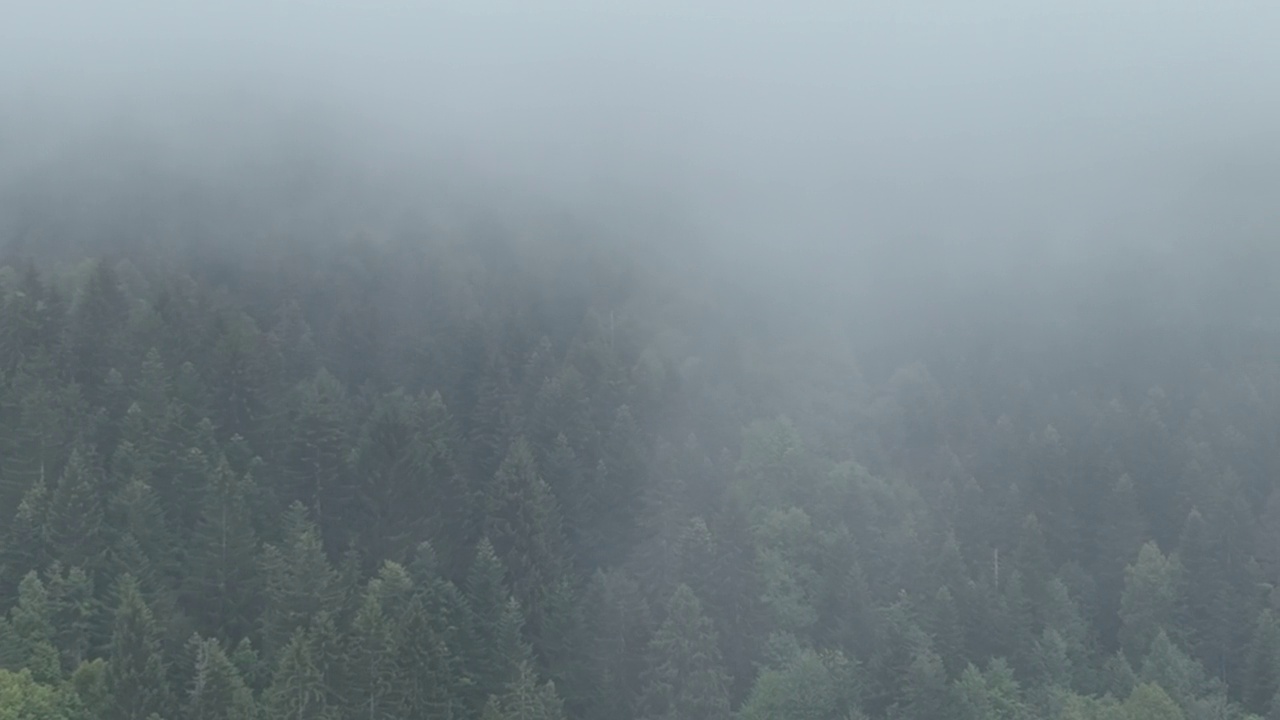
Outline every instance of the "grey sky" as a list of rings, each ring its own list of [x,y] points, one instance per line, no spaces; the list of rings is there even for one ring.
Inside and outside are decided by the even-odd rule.
[[[869,263],[888,242],[927,241],[980,257],[1008,256],[1011,247],[1107,246],[1107,236],[1154,239],[1185,231],[1186,201],[1212,169],[1276,157],[1280,55],[1274,48],[1280,5],[1258,2],[984,2],[971,3],[697,2],[372,2],[138,3],[31,3],[7,10],[0,41],[0,107],[12,131],[4,151],[38,159],[79,131],[112,124],[147,126],[181,150],[214,162],[277,143],[280,118],[332,126],[357,157],[445,159],[524,187],[534,187],[562,203],[607,214],[620,203],[661,208],[727,246],[736,260],[774,268],[779,253],[799,250],[824,262],[795,264],[807,273]]]

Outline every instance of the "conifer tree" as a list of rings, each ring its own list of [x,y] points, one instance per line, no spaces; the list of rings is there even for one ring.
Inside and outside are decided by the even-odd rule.
[[[667,605],[667,617],[649,643],[642,691],[638,707],[638,716],[647,720],[676,720],[693,717],[715,720],[724,720],[729,717],[729,678],[722,663],[716,632],[710,620],[703,614],[702,605],[687,585],[678,585]]]
[[[0,548],[4,561],[2,567],[6,584],[5,596],[16,590],[18,583],[28,572],[46,567],[51,557],[51,544],[49,540],[49,493],[46,485],[38,480],[25,493],[5,534],[5,541]]]
[[[486,536],[506,571],[510,590],[519,603],[529,623],[530,636],[540,637],[546,619],[547,593],[566,573],[561,520],[556,500],[535,467],[533,453],[527,442],[522,438],[516,440],[498,470],[486,498]]]
[[[194,658],[194,675],[185,706],[184,716],[193,720],[254,720],[257,713],[257,706],[252,694],[216,639],[202,639],[197,636],[192,639],[189,651]]]
[[[521,662],[517,670],[517,675],[506,687],[502,695],[492,695],[480,715],[481,720],[565,720],[566,716],[562,702],[553,682],[539,683],[530,662]]]
[[[216,629],[230,637],[241,638],[250,631],[256,594],[258,545],[250,518],[247,498],[252,484],[252,479],[237,477],[223,456],[206,479],[199,520],[193,531],[188,560],[184,606],[203,626]]]
[[[296,628],[285,646],[280,650],[271,684],[265,694],[265,706],[268,716],[274,718],[301,720],[319,720],[332,716],[327,705],[327,694],[323,674],[316,660],[312,643],[305,628]]]
[[[598,570],[584,593],[583,605],[585,642],[583,650],[582,679],[572,684],[582,706],[582,714],[586,717],[627,717],[631,711],[640,689],[640,677],[645,668],[643,651],[651,631],[651,610],[638,582],[622,570]]]
[[[1242,693],[1245,706],[1251,711],[1260,715],[1265,714],[1272,699],[1280,689],[1280,625],[1271,609],[1263,609],[1255,620],[1245,660],[1245,672],[1242,681]]]
[[[64,671],[71,672],[89,658],[89,653],[106,644],[109,637],[109,629],[102,612],[99,598],[95,593],[93,580],[79,567],[65,568],[55,561],[45,573],[45,582],[48,593],[52,624],[55,629],[54,642],[62,658]]]
[[[86,449],[74,448],[49,499],[48,534],[51,550],[55,558],[65,565],[83,568],[95,574],[105,569],[101,567],[105,548],[102,474],[92,453]]]
[[[133,577],[126,574],[120,578],[116,592],[118,599],[109,652],[109,662],[107,666],[107,683],[110,693],[110,720],[144,720],[153,713],[163,713],[170,710],[167,671],[163,654],[162,637],[150,609],[145,602]]]
[[[14,660],[17,669],[28,669],[36,682],[53,683],[61,680],[62,674],[58,653],[53,641],[55,632],[52,622],[52,610],[46,587],[33,570],[25,576],[19,586],[17,604],[10,610],[8,628],[12,645],[5,654]]]
[[[1179,589],[1180,573],[1176,558],[1167,558],[1152,541],[1142,547],[1134,564],[1126,570],[1124,591],[1121,600],[1121,645],[1131,660],[1144,657],[1158,633],[1174,627],[1181,597]]]
[[[318,612],[335,611],[341,599],[337,574],[330,564],[324,552],[318,530],[308,516],[308,512],[301,502],[295,501],[286,512],[283,519],[284,537],[280,546],[268,544],[263,548],[261,562],[265,603],[262,616],[262,630],[265,650],[271,655],[289,642],[296,629],[307,627]]]

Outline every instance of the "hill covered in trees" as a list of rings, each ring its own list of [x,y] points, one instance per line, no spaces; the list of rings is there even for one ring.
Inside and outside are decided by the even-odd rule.
[[[42,207],[23,206],[0,279],[0,716],[20,718],[391,718],[649,720],[1104,718],[1119,720],[1277,717],[1280,685],[1280,443],[1280,340],[1258,298],[1201,270],[1202,288],[1144,269],[1098,290],[1033,296],[1008,284],[988,286],[912,314],[840,304],[809,306],[732,287],[682,263],[673,247],[606,244],[567,222],[503,222],[482,214],[450,225],[415,225],[326,241],[300,241],[297,227],[234,243],[207,240],[215,210],[170,202],[118,220],[105,235]]]

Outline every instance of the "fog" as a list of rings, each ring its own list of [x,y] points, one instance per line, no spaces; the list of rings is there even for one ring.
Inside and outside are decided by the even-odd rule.
[[[0,13],[0,717],[459,718],[463,720],[1103,719],[1280,718],[1280,51],[1280,3],[747,0],[232,2],[13,2]]]
[[[411,207],[449,200],[563,212],[637,248],[676,248],[686,266],[699,256],[716,275],[780,300],[817,287],[850,292],[859,304],[893,297],[899,314],[929,310],[945,287],[1046,289],[1061,280],[1167,265],[1208,273],[1201,261],[1269,251],[1276,222],[1280,57],[1271,51],[1280,10],[1262,3],[984,3],[549,3],[223,3],[213,9],[158,3],[34,5],[8,11],[0,55],[0,115],[6,198],[32,197],[35,177],[62,191],[55,214],[89,213],[128,184],[142,165],[251,196],[288,175],[300,201],[332,214],[339,195],[363,223],[380,214],[364,199],[401,193]],[[90,183],[68,192],[70,172]]]

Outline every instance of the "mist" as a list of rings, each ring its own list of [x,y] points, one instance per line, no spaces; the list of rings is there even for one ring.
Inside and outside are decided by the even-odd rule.
[[[1095,3],[1037,6],[990,2],[963,8],[802,3],[784,11],[760,3],[597,7],[569,2],[529,9],[513,4],[328,3],[304,9],[290,3],[234,3],[203,10],[137,2],[113,9],[91,5],[19,9],[8,24],[3,80],[7,168],[70,154],[77,138],[119,131],[167,144],[169,166],[194,172],[312,140],[308,153],[365,168],[407,167],[419,174],[467,173],[481,181],[612,221],[616,232],[655,216],[670,219],[744,272],[777,271],[781,259],[801,279],[878,265],[886,257],[945,252],[948,265],[986,266],[1020,257],[1050,262],[1127,245],[1206,241],[1195,214],[1217,212],[1226,172],[1274,176],[1277,61],[1267,52],[1278,11],[1259,5],[1223,8],[1183,3],[1158,8]]]
[[[203,7],[179,3],[27,3],[0,18],[0,717],[382,717],[475,720],[1100,719],[1274,718],[1280,708],[1280,284],[1280,54],[1274,50],[1280,5],[1256,3],[927,3],[242,2]]]

